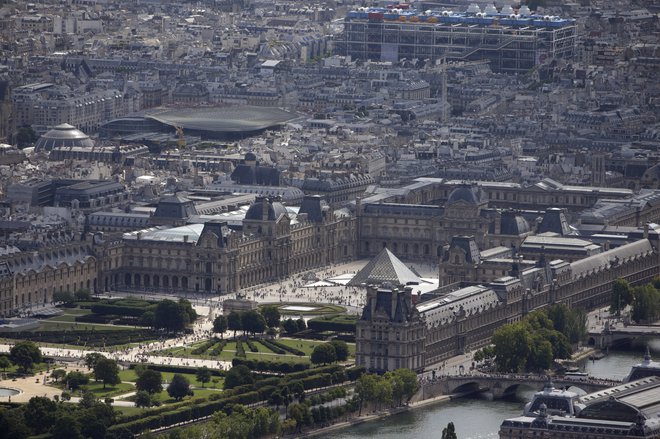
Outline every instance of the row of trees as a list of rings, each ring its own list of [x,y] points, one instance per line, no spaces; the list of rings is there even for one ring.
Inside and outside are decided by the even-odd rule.
[[[400,406],[408,403],[419,387],[417,376],[412,370],[401,368],[387,373],[383,375],[371,374],[364,374],[357,380],[355,389],[359,404],[360,415],[364,406],[372,404],[377,411],[383,406]]]
[[[55,302],[64,304],[66,306],[72,305],[75,301],[89,301],[92,297],[90,291],[83,289],[84,290],[79,290],[74,293],[67,291],[57,291],[53,293],[53,301]]]
[[[252,310],[244,312],[232,312],[227,316],[220,315],[215,318],[213,326],[215,332],[221,334],[228,330],[234,331],[234,337],[237,331],[242,331],[253,335],[265,332],[267,328],[275,328],[279,326],[281,317],[277,306],[264,306],[260,311]]]
[[[333,340],[329,342],[316,345],[311,355],[311,362],[314,364],[326,364],[333,363],[336,361],[347,361],[349,354],[348,346],[346,342],[339,340]]]
[[[0,436],[9,439],[24,439],[32,436],[49,434],[51,439],[81,439],[86,438],[101,439],[105,437],[107,428],[116,422],[115,412],[110,405],[100,402],[90,393],[85,392],[79,404],[65,404],[54,401],[46,397],[34,397],[26,404],[14,408],[10,408],[0,411]]]
[[[641,323],[652,323],[657,321],[660,317],[660,277],[656,276],[651,283],[642,286],[632,287],[625,279],[618,279],[614,282],[611,299],[610,308],[610,312],[615,313],[618,317],[626,307],[631,305],[631,319],[636,322]]]
[[[536,372],[545,370],[551,367],[553,360],[563,358],[569,358],[572,352],[572,345],[577,343],[586,336],[586,315],[583,311],[570,309],[565,304],[556,304],[546,309],[535,311],[527,315],[522,321],[505,325],[494,331],[492,339],[493,346],[477,351],[474,356],[476,361],[493,358],[497,369],[502,372]]]
[[[148,311],[143,314],[140,319],[145,326],[150,326],[156,329],[162,329],[168,332],[179,332],[183,330],[197,319],[197,314],[189,300],[181,299],[177,302],[167,299],[159,302],[154,311]]]

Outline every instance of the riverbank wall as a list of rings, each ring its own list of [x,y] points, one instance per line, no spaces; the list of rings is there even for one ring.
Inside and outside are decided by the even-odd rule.
[[[342,422],[308,432],[295,436],[298,438],[312,438],[321,436],[328,433],[359,425],[364,423],[382,420],[391,416],[412,410],[425,407],[432,405],[450,401],[459,395],[440,395],[438,396],[429,398],[415,402],[411,402],[407,406],[399,407],[361,416]]]

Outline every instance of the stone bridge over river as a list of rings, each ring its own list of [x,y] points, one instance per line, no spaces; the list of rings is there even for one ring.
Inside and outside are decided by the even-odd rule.
[[[516,393],[521,386],[538,391],[542,390],[544,385],[548,380],[548,376],[540,375],[512,374],[476,374],[471,375],[443,376],[423,383],[417,393],[413,398],[413,401],[431,398],[442,395],[459,394],[467,394],[481,392],[491,392],[496,400]],[[584,377],[571,377],[563,378],[557,377],[552,380],[556,388],[576,387],[590,393],[620,384],[620,381],[599,379]]]

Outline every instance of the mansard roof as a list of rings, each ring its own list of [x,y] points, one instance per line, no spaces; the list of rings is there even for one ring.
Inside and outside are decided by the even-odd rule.
[[[493,289],[482,285],[476,285],[460,289],[452,292],[442,297],[425,302],[417,305],[417,310],[425,317],[427,326],[433,326],[449,322],[459,314],[472,315],[481,312],[498,305],[500,301],[498,296]]]
[[[571,263],[571,270],[574,279],[579,277],[588,275],[595,271],[607,269],[614,265],[630,259],[644,256],[653,252],[653,247],[648,239],[641,239],[641,240],[626,244],[611,250],[582,259]]]

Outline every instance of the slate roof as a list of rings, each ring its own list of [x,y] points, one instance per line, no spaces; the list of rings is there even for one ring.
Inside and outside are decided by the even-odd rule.
[[[488,287],[481,285],[474,285],[454,291],[439,298],[428,301],[417,305],[417,310],[425,317],[427,326],[430,327],[446,323],[452,321],[459,313],[463,312],[467,315],[473,315],[498,306],[500,300],[494,290]]]
[[[280,186],[280,171],[274,168],[258,166],[253,167],[245,164],[239,164],[234,170],[230,176],[231,180],[238,184],[245,185],[255,185],[276,186]]]
[[[506,212],[502,212],[501,221],[501,229],[500,233],[503,235],[520,235],[529,232],[530,230],[529,224],[527,222],[522,216],[513,212],[508,211]]]
[[[652,245],[648,239],[643,239],[638,241],[623,245],[614,249],[579,260],[571,263],[571,267],[572,275],[574,280],[581,276],[585,276],[599,270],[607,270],[615,263],[620,263],[650,254],[653,250]]]
[[[179,195],[172,196],[166,197],[160,200],[154,213],[154,217],[161,218],[165,218],[186,219],[197,214],[194,204],[191,200]]]
[[[453,236],[450,246],[450,250],[453,248],[457,247],[462,249],[466,256],[466,261],[470,263],[479,263],[481,259],[480,252],[475,240],[473,236]],[[443,261],[447,261],[449,257],[449,252],[446,252],[443,256]]]
[[[328,209],[327,203],[318,195],[306,195],[304,198],[299,211],[299,214],[307,214],[308,220],[314,222],[319,223],[323,222],[324,218],[324,210],[327,211]]]
[[[375,298],[369,300],[376,300],[374,314],[384,314],[390,322],[403,323],[411,320],[412,309],[410,307],[404,296],[404,293],[398,293],[390,291],[378,291]],[[363,313],[360,319],[369,321],[373,319],[371,303],[363,308]],[[396,299],[392,301],[392,294],[397,294]]]
[[[568,222],[562,210],[557,208],[548,208],[545,213],[537,231],[537,233],[553,232],[563,236],[564,235],[576,234],[569,226]]]
[[[389,283],[393,285],[405,285],[411,282],[422,282],[419,275],[401,262],[389,249],[385,248],[350,280],[347,285],[354,286],[359,286],[363,284],[380,284]]]

